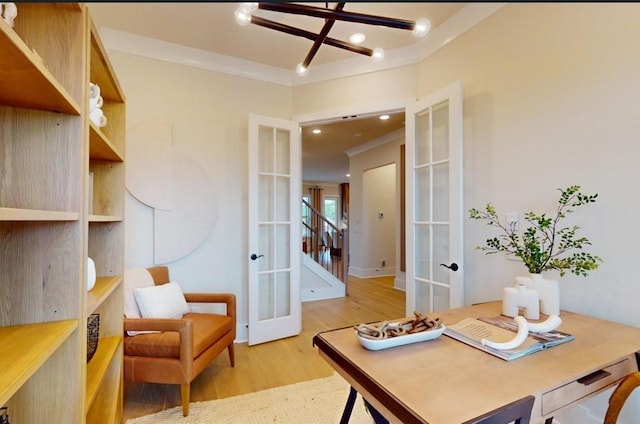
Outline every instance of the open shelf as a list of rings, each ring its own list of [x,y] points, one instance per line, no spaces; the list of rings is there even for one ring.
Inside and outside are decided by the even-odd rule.
[[[78,326],[77,319],[60,321],[12,326],[0,327],[0,340],[2,340],[2,348],[0,352],[0,376],[0,405],[4,405],[17,391],[63,343]]]
[[[49,211],[45,210],[39,210],[15,208],[8,208],[0,207],[0,221],[52,221],[77,221],[79,218],[79,214],[74,212]]]
[[[94,123],[90,121],[90,158],[94,159],[116,161],[121,162],[123,161],[123,157],[117,149],[100,129]]]
[[[104,378],[108,371],[114,357],[118,349],[122,342],[123,336],[111,336],[98,339],[98,347],[95,354],[91,360],[87,365],[87,380],[86,397],[85,414],[88,412],[102,384]]]
[[[114,290],[122,283],[122,276],[114,276],[112,277],[99,277],[96,279],[96,283],[93,289],[88,292],[87,309],[87,317],[91,314],[102,304],[105,299],[109,297]]]
[[[0,69],[0,104],[23,108],[60,112],[73,115],[80,115],[81,109],[66,90],[56,79],[44,65],[42,60],[38,54],[32,50],[4,20],[0,19]]]

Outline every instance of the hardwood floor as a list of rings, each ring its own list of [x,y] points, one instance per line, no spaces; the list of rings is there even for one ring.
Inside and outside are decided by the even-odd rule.
[[[405,315],[405,293],[393,288],[393,277],[384,277],[364,279],[349,276],[349,295],[344,298],[302,303],[302,330],[301,335],[250,347],[245,343],[235,344],[236,361],[234,369],[230,367],[228,355],[225,351],[191,383],[191,401],[195,402],[228,397],[308,380],[330,376],[333,371],[317,353],[316,348],[312,346],[312,339],[318,332],[366,322],[396,319]],[[179,385],[136,383],[124,381],[124,420],[148,414],[180,405]]]

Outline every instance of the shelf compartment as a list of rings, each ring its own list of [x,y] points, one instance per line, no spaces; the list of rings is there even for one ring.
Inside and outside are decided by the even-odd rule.
[[[51,222],[56,221],[79,221],[79,213],[71,212],[57,211],[41,210],[0,207],[0,221],[11,221],[15,222],[24,221],[47,221]]]
[[[116,290],[123,280],[121,276],[113,276],[111,277],[99,277],[96,279],[96,283],[93,289],[88,292],[88,297],[87,306],[88,304],[87,316],[95,312],[98,307]]]
[[[0,327],[0,338],[3,342],[3,347],[0,353],[0,364],[4,364],[0,368],[0,405],[4,405],[13,395],[42,365],[63,343],[73,332],[78,326],[77,319],[60,321],[4,327]]]
[[[122,216],[102,215],[89,215],[89,222],[92,223],[107,223],[122,222],[123,220]]]
[[[17,107],[60,112],[73,115],[80,115],[81,108],[68,92],[44,65],[39,55],[28,47],[27,45],[7,23],[0,19],[0,72],[0,103]]]
[[[90,159],[107,160],[112,161],[123,162],[123,158],[121,154],[115,146],[110,141],[102,131],[94,123],[90,121]]]
[[[89,411],[100,389],[105,378],[108,374],[109,370],[118,365],[113,362],[118,352],[122,342],[123,336],[104,337],[99,339],[97,351],[92,359],[87,365],[87,382],[86,395],[85,414]]]

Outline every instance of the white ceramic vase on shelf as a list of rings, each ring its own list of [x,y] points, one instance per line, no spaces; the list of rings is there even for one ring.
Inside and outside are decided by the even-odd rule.
[[[89,257],[87,261],[87,290],[90,291],[95,286],[96,280],[96,270],[94,261]]]
[[[538,292],[540,301],[540,312],[547,315],[555,315],[560,316],[559,284],[557,280],[544,279],[541,274],[531,274],[528,276],[520,276],[515,279],[516,284],[520,283],[524,283],[527,288],[535,290]]]

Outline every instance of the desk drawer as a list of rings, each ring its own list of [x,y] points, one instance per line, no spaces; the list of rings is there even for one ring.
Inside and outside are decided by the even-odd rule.
[[[608,386],[630,373],[634,371],[633,364],[628,358],[608,367],[546,393],[542,394],[542,416],[547,415],[578,400],[594,393],[603,388]]]

